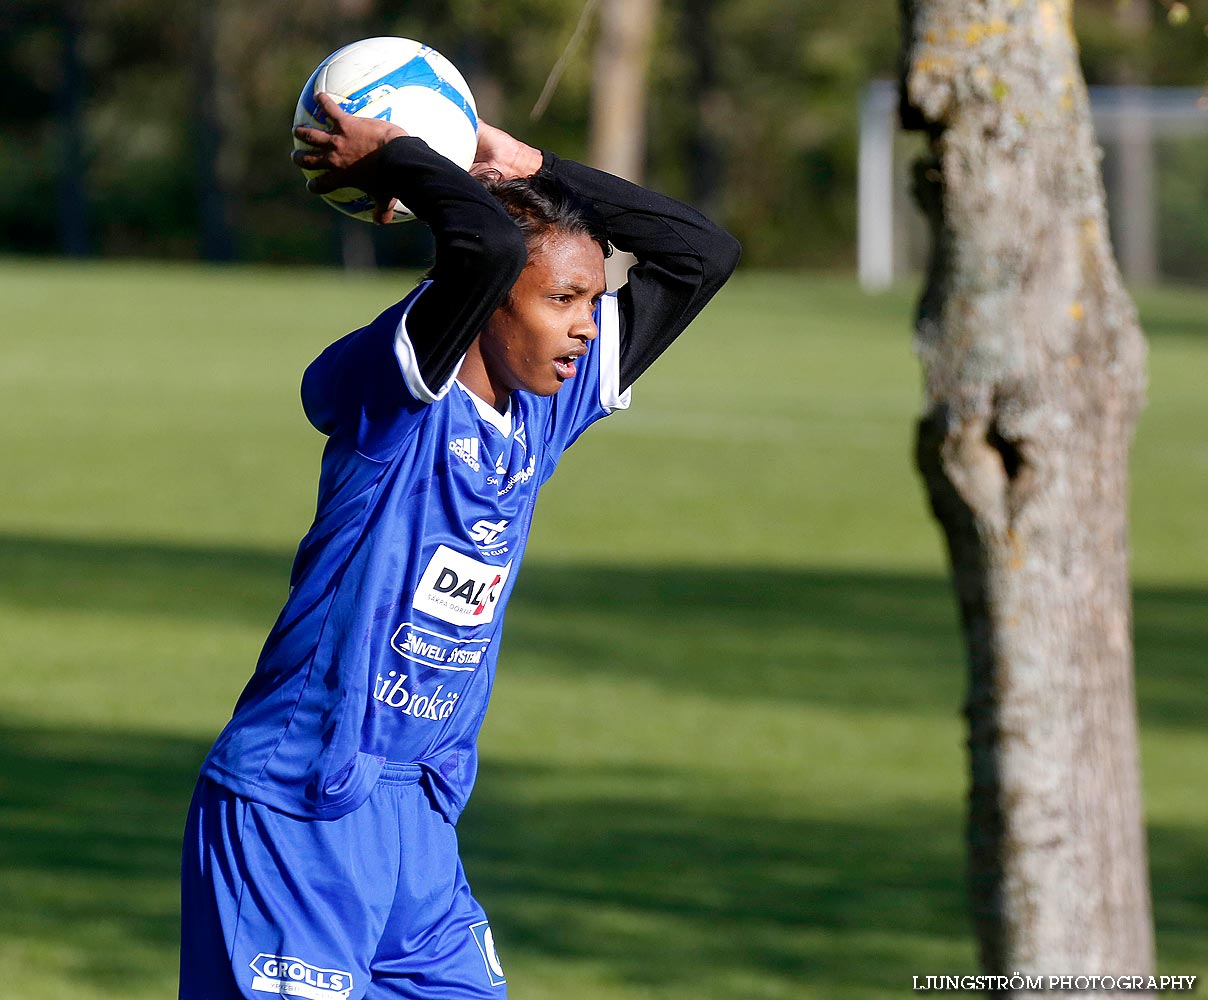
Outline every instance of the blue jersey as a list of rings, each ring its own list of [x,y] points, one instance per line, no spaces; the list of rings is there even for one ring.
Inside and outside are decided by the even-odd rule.
[[[478,772],[476,742],[492,689],[506,603],[517,578],[539,487],[550,477],[564,450],[594,421],[628,404],[629,391],[620,392],[620,341],[616,297],[605,295],[595,313],[598,331],[572,377],[550,398],[514,391],[506,415],[471,394],[454,379],[435,389],[425,386],[406,329],[407,312],[425,284],[369,325],[333,345],[310,366],[302,385],[307,417],[329,436],[323,455],[316,519],[297,551],[288,599],[266,642],[253,676],[203,767],[203,774],[248,798],[303,818],[336,819],[366,800],[385,761],[419,764],[441,812],[456,822]]]

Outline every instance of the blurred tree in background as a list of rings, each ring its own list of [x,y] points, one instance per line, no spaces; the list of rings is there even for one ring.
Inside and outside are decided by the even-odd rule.
[[[371,242],[382,260],[416,259],[428,245],[422,227],[395,226],[388,234],[353,228],[306,194],[288,158],[290,122],[299,89],[318,60],[341,44],[376,33],[419,37],[447,54],[467,75],[485,116],[535,143],[586,157],[595,28],[567,66],[547,111],[534,123],[528,114],[578,22],[585,0],[453,0],[441,5],[375,0],[87,0],[6,0],[0,31],[0,52],[10,70],[10,106],[0,129],[0,251],[282,261],[329,261]],[[856,102],[866,80],[894,76],[897,26],[893,0],[666,0],[660,3],[648,95],[647,180],[714,213],[744,240],[747,263],[775,266],[849,267],[855,251]],[[1076,7],[1088,81],[1117,82],[1123,64],[1153,84],[1199,84],[1208,78],[1208,47],[1199,28],[1208,18],[1208,0],[1193,0],[1190,24],[1178,29],[1158,15],[1151,30],[1131,33],[1118,15],[1118,0],[1082,0]]]

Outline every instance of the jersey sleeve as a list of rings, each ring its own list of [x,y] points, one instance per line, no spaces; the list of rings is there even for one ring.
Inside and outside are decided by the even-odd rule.
[[[367,457],[380,457],[402,442],[420,410],[442,398],[454,381],[468,348],[515,281],[528,258],[522,233],[481,182],[415,137],[405,136],[393,140],[380,150],[381,168],[390,188],[417,216],[431,227],[435,243],[435,260],[427,281],[368,325],[333,344],[307,369],[302,386],[303,406],[312,424],[329,436],[339,433],[355,435],[357,450]]]
[[[587,351],[577,363],[578,369],[575,377],[565,382],[553,398],[547,431],[550,461],[543,477],[547,479],[561,454],[594,422],[618,410],[626,409],[630,405],[631,389],[621,386],[621,346],[618,301],[616,292],[602,296],[595,313],[598,335],[590,343]]]
[[[303,408],[312,425],[329,437],[341,432],[355,436],[355,449],[366,457],[377,460],[383,458],[404,442],[425,407],[443,398],[453,385],[460,363],[435,387],[426,383],[407,324],[413,307],[432,284],[425,281],[399,302],[384,311],[374,321],[331,345],[306,369],[301,388]]]
[[[410,313],[408,327],[414,365],[429,386],[443,385],[460,364],[466,350],[509,291],[526,263],[527,252],[523,235],[500,204],[478,180],[413,136],[397,138],[382,149],[383,168],[390,178],[391,187],[416,216],[430,226],[435,244],[434,263],[429,273],[431,285]]]

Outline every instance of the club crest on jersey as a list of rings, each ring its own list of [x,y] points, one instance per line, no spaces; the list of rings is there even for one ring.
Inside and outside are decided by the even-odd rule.
[[[411,607],[454,625],[473,626],[491,623],[499,598],[510,574],[512,561],[501,567],[481,562],[441,544],[437,549],[421,577]]]
[[[260,953],[249,965],[256,974],[252,979],[251,988],[256,991],[282,996],[304,997],[310,1000],[346,1000],[352,992],[353,978],[348,971],[320,968],[294,957]]]
[[[449,442],[449,450],[476,472],[480,471],[481,466],[480,457],[480,443],[477,437],[455,439]]]

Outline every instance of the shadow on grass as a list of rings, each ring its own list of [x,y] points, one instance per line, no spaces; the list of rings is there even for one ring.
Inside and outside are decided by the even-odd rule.
[[[173,989],[179,925],[178,874],[184,817],[196,772],[207,747],[196,741],[154,736],[69,730],[0,728],[0,938],[14,953],[54,957],[41,968],[7,968],[8,988],[30,987],[65,981],[99,995],[130,995],[156,987],[163,996]]]
[[[237,547],[200,548],[186,545],[132,541],[34,537],[0,533],[0,603],[19,608],[67,608],[88,612],[114,612],[271,626],[287,593],[292,554]]]
[[[541,771],[495,766],[485,771],[463,834],[463,855],[477,892],[487,906],[506,953],[602,963],[628,981],[689,988],[702,976],[743,975],[768,981],[769,995],[792,995],[791,983],[902,976],[920,935],[952,941],[964,935],[957,833],[949,817],[873,817],[859,825],[777,821],[727,813],[687,786],[683,795],[642,796],[655,773]],[[57,972],[102,993],[130,995],[169,983],[174,972],[178,923],[176,896],[180,834],[196,768],[206,746],[198,742],[148,735],[24,729],[0,731],[0,772],[5,776],[0,814],[0,899],[0,939],[64,950]],[[722,987],[711,996],[740,998]]]
[[[528,562],[524,566],[509,610],[503,655],[510,671],[542,671],[556,658],[558,671],[634,677],[680,691],[727,692],[727,697],[809,701],[865,709],[920,709],[954,716],[960,710],[965,674],[953,600],[946,578],[919,574],[735,567],[606,566]],[[0,603],[17,608],[63,608],[270,627],[286,593],[291,557],[284,553],[239,548],[203,548],[163,543],[37,538],[0,533]],[[1208,646],[1208,589],[1142,587],[1134,595],[1141,724],[1199,727],[1208,715],[1208,687],[1202,683],[1203,655]]]
[[[826,996],[861,982],[870,989],[906,990],[910,975],[973,959],[963,912],[962,789],[952,788],[951,807],[902,809],[839,821],[810,801],[757,811],[740,789],[718,789],[705,775],[634,769],[530,768],[487,763],[462,831],[470,879],[492,914],[505,954],[583,960],[629,982],[691,993],[698,982],[717,1000],[794,998],[807,983]],[[569,565],[528,562],[509,615],[504,654],[509,670],[537,679],[551,671],[638,678],[678,691],[946,714],[958,712],[964,673],[950,593],[940,576],[812,570]],[[192,739],[100,731],[0,728],[0,939],[18,955],[56,955],[54,974],[106,996],[169,995],[175,974],[178,844],[187,802],[206,744]],[[0,536],[0,603],[15,609],[56,609],[268,627],[284,596],[290,556],[247,549]],[[1208,709],[1201,664],[1208,644],[1208,590],[1143,588],[1135,596],[1142,724],[1201,726]],[[1187,956],[1208,934],[1208,844],[1201,831],[1169,826],[1150,831],[1158,928]],[[39,982],[45,971],[24,969],[9,974]]]
[[[894,981],[904,974],[921,936],[955,940],[964,934],[957,835],[950,817],[870,817],[867,824],[792,822],[740,815],[709,805],[707,787],[667,796],[666,773],[537,770],[496,766],[485,769],[462,840],[467,869],[510,953],[603,963],[628,981],[688,988],[702,976],[746,975],[767,981],[771,996],[779,979],[788,997],[793,983],[863,978]],[[180,833],[196,768],[206,748],[200,742],[149,735],[27,729],[0,731],[0,774],[5,775],[0,813],[0,898],[0,938],[64,949],[60,971],[101,992],[128,995],[171,979],[179,924],[175,896]],[[640,794],[654,776],[662,779],[660,798]],[[739,998],[722,988],[710,995]]]
[[[957,795],[952,810],[882,812],[843,822],[810,818],[807,803],[792,820],[724,802],[700,776],[648,770],[534,768],[488,763],[462,828],[463,853],[472,884],[490,912],[504,955],[590,963],[631,984],[692,992],[703,981],[714,1000],[796,996],[805,984],[825,995],[845,988],[905,989],[911,975],[925,968],[972,967],[972,949],[965,920]],[[53,976],[103,996],[166,995],[176,971],[178,842],[196,768],[206,746],[197,741],[145,734],[27,728],[0,730],[0,899],[0,939],[60,955]],[[1199,831],[1158,827],[1150,833],[1158,927],[1183,937],[1187,951],[1208,935],[1208,845]],[[6,983],[45,981],[45,970],[9,968]]]
[[[799,806],[793,819],[757,811],[755,806],[719,805],[717,784],[656,769],[554,771],[486,766],[464,825],[463,852],[472,883],[491,915],[502,948],[606,964],[611,975],[635,986],[673,989],[710,998],[797,997],[807,985],[826,997],[842,987],[902,987],[922,954],[973,963],[964,909],[959,819],[954,811],[910,809],[841,822],[809,816],[809,804]]]
[[[1140,289],[1136,294],[1142,328],[1148,339],[1159,339],[1165,336],[1190,337],[1201,337],[1208,334],[1208,320],[1204,316],[1200,305],[1193,295],[1170,294],[1172,290],[1157,294]]]

